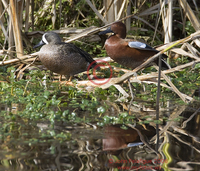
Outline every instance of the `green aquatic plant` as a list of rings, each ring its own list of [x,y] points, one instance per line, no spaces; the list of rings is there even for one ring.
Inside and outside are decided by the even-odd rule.
[[[89,115],[93,115],[97,113],[105,113],[106,109],[108,108],[104,102],[101,101],[106,100],[107,97],[105,93],[108,90],[97,89],[94,93],[90,93],[83,91],[71,86],[60,86],[59,83],[52,83],[49,78],[45,78],[45,72],[37,70],[38,71],[32,71],[28,74],[24,75],[30,79],[23,79],[16,81],[15,74],[14,75],[15,69],[13,68],[8,68],[7,72],[10,83],[1,82],[0,93],[1,94],[0,103],[6,105],[11,109],[15,103],[22,107],[17,111],[17,115],[30,120],[43,120],[50,121],[52,124],[56,121],[76,121],[76,119],[81,122],[82,118],[82,113],[86,113]],[[10,114],[12,114],[12,110],[10,110]],[[67,93],[61,93],[65,91]],[[43,84],[45,80],[45,85]]]

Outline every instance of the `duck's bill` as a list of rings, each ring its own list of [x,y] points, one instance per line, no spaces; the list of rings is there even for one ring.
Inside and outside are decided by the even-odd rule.
[[[108,27],[105,31],[99,32],[99,35],[103,35],[109,33],[113,33],[113,30],[112,32],[111,27]]]
[[[40,47],[41,46],[45,44],[42,40],[38,43],[38,44],[33,47],[34,48]]]

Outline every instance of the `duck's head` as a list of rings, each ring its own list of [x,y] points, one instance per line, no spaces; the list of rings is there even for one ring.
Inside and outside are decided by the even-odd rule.
[[[36,48],[43,45],[48,44],[59,44],[61,41],[61,39],[57,33],[53,32],[48,32],[44,34],[43,33],[42,39],[38,44],[33,47],[34,48]]]
[[[114,23],[104,31],[100,32],[99,35],[101,35],[109,33],[114,33],[114,35],[118,36],[120,38],[124,39],[126,36],[126,28],[125,24],[124,24],[121,22],[116,22]]]

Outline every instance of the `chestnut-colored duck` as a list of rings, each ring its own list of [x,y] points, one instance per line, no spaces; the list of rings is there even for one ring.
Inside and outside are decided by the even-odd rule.
[[[96,66],[96,63],[90,55],[86,52],[74,45],[74,44],[62,42],[61,39],[57,33],[53,32],[47,32],[42,36],[42,40],[36,45],[32,48],[38,48],[36,47],[42,46],[42,47],[39,52],[39,57],[44,66],[48,69],[56,73],[70,77],[70,81],[72,77],[72,76],[79,73],[87,70],[91,63],[92,63],[92,67]]]
[[[133,69],[140,65],[144,62],[150,57],[154,55],[160,51],[157,51],[157,50],[146,44],[141,42],[135,41],[129,39],[125,39],[126,37],[126,25],[121,22],[115,22],[108,28],[104,31],[103,31],[98,34],[101,35],[108,33],[113,33],[113,35],[109,36],[105,43],[105,48],[108,55],[110,57],[115,61],[120,64],[126,67]],[[166,69],[170,68],[169,64],[166,63],[164,59],[160,59],[162,60],[162,68]],[[158,64],[158,59],[157,58],[154,62]],[[162,54],[162,57],[168,57],[164,54]]]

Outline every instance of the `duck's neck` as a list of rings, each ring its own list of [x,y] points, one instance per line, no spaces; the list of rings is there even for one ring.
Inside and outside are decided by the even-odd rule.
[[[116,35],[113,35],[109,36],[110,37],[106,40],[110,43],[114,43],[112,44],[117,43],[119,43],[117,42],[122,41],[122,39]]]

